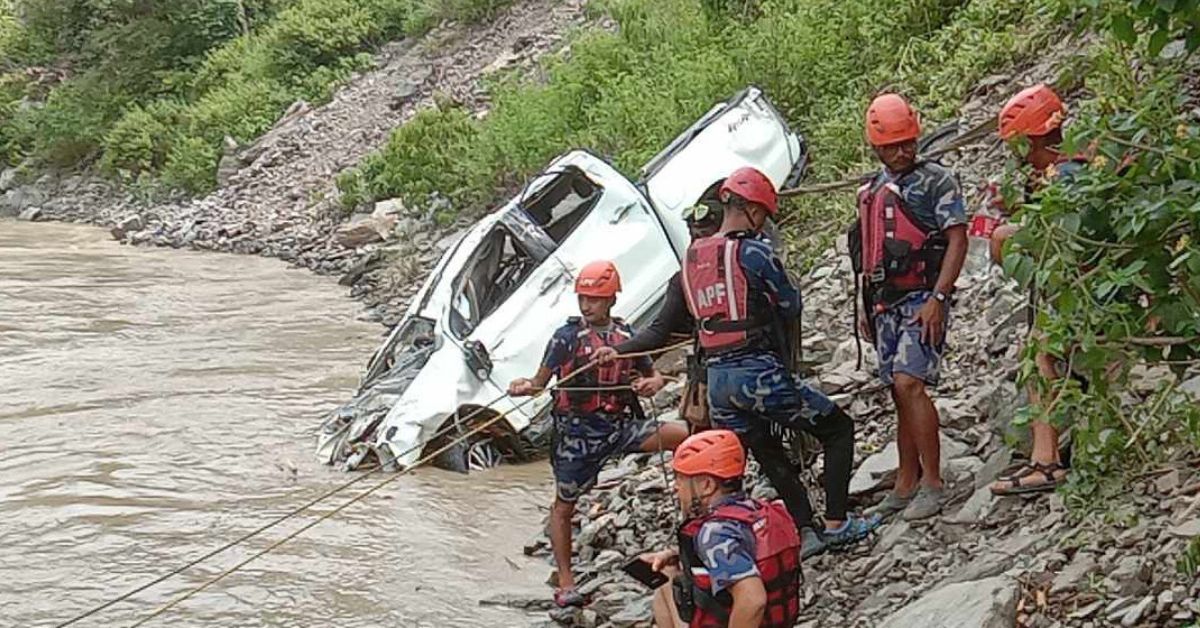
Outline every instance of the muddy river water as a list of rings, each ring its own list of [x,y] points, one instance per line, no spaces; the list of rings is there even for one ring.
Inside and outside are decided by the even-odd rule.
[[[348,478],[344,473],[320,465],[312,458],[313,432],[322,414],[351,395],[359,370],[383,329],[354,319],[358,308],[335,283],[267,259],[119,246],[98,228],[0,221],[0,626],[55,625],[247,532]],[[546,563],[521,556],[521,547],[536,531],[551,491],[545,464],[502,467],[470,478],[429,468],[403,478],[147,624],[166,626],[521,626],[530,619],[514,610],[478,606],[479,600],[497,593],[545,594]],[[82,626],[125,626],[312,519],[303,517],[78,624]]]

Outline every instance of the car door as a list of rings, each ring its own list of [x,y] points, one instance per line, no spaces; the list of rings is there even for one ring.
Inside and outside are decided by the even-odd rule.
[[[577,150],[555,164],[571,165],[585,172],[589,178],[601,188],[600,198],[569,235],[560,243],[553,256],[558,259],[569,276],[573,279],[584,265],[595,260],[610,260],[615,263],[621,276],[622,289],[617,299],[614,314],[636,325],[644,321],[652,314],[663,297],[668,280],[679,268],[679,263],[663,225],[645,197],[637,187],[603,160],[588,153]],[[577,308],[572,297],[572,314],[577,314]]]
[[[788,124],[762,91],[750,86],[723,103],[718,104],[677,137],[642,169],[641,184],[660,216],[674,244],[682,254],[688,243],[687,228],[681,217],[682,210],[698,201],[704,193],[738,167],[751,166],[765,173],[778,189],[795,184],[803,174],[807,164],[807,150],[803,139],[789,128]]]
[[[577,309],[572,291],[572,282],[558,261],[551,256],[552,241],[533,224],[512,208],[495,226],[472,255],[472,263],[465,266],[454,279],[446,324],[449,338],[463,350],[465,360],[476,347],[482,347],[492,367],[482,384],[491,389],[489,396],[502,394],[512,379],[532,376],[538,368],[543,351],[552,331]],[[532,266],[512,285],[507,285],[503,276],[492,286],[485,282],[496,277],[480,270],[479,265],[489,263],[489,238],[495,238],[529,256]],[[499,288],[504,294],[494,302],[485,302],[480,296]],[[535,405],[516,410],[530,420],[541,408]],[[510,251],[501,249],[501,257]]]

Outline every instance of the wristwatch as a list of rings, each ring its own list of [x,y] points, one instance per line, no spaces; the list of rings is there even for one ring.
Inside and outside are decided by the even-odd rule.
[[[933,298],[937,301],[942,304],[946,304],[949,298],[947,294],[940,291],[935,291],[933,294]]]

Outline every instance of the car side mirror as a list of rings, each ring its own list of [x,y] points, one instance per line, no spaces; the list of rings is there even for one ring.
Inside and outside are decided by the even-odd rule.
[[[475,340],[465,341],[463,347],[465,359],[470,370],[481,380],[486,381],[493,369],[493,363],[483,343]]]

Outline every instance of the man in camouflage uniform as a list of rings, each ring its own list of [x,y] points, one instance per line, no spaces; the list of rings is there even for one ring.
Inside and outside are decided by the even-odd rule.
[[[699,343],[705,349],[711,424],[737,433],[785,503],[804,539],[805,557],[831,546],[843,546],[863,540],[878,524],[878,520],[848,514],[848,488],[853,466],[854,421],[824,394],[791,372],[789,327],[801,314],[801,296],[761,233],[769,216],[778,212],[778,200],[774,185],[763,173],[751,167],[734,170],[718,191],[725,210],[718,235],[693,242],[686,255],[682,277],[689,310],[697,324]],[[805,488],[778,435],[772,433],[772,424],[812,435],[821,442],[824,455],[825,520],[817,521]]]
[[[687,437],[687,427],[680,423],[647,420],[634,394],[650,396],[663,387],[663,379],[656,371],[650,358],[619,359],[600,366],[592,366],[597,349],[626,341],[633,335],[630,326],[610,315],[621,282],[613,262],[601,261],[585,265],[575,283],[582,317],[573,317],[555,332],[549,342],[541,366],[533,378],[520,378],[510,383],[508,393],[513,396],[528,396],[544,389],[552,377],[572,379],[556,389],[556,402],[552,412],[556,435],[551,457],[557,492],[551,512],[550,537],[558,573],[558,586],[554,598],[557,606],[581,606],[585,601],[575,588],[570,559],[572,555],[571,522],[577,499],[594,486],[602,466],[613,456],[640,451],[648,452],[675,447]]]
[[[766,502],[748,497],[741,486],[747,458],[737,434],[719,429],[696,433],[677,447],[672,463],[675,473],[675,488],[685,520],[678,533],[680,547],[643,555],[639,558],[672,580],[654,593],[653,613],[656,626],[678,628],[685,626],[704,628],[755,626],[761,628],[792,628],[799,614],[800,539],[790,516],[780,502]]]
[[[899,467],[894,489],[873,512],[885,516],[901,512],[906,520],[926,519],[940,512],[944,496],[940,468],[939,415],[926,387],[937,386],[950,316],[950,297],[966,257],[967,243],[965,205],[955,174],[936,163],[917,161],[917,140],[921,131],[916,114],[905,100],[896,94],[883,94],[874,100],[867,112],[866,133],[884,169],[859,191],[859,211],[864,267],[873,256],[881,264],[863,272],[869,302],[859,318],[862,334],[874,339],[879,361],[878,377],[890,388],[898,413],[897,436]]]

